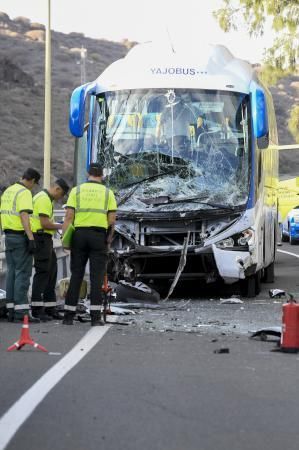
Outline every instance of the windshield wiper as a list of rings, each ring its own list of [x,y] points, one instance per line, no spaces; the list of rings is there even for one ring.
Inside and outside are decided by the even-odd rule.
[[[123,189],[137,185],[142,183],[146,181],[154,179],[159,178],[166,175],[177,173],[177,170],[172,169],[172,170],[165,172],[159,173],[145,178],[141,180],[136,181],[128,184],[123,187]]]
[[[130,187],[134,187],[133,188],[130,192],[126,193],[123,197],[120,198],[118,202],[118,206],[119,206],[126,202],[133,194],[137,189],[139,185],[140,184],[146,181],[162,177],[163,176],[176,173],[178,171],[172,170],[167,172],[163,172],[155,175],[150,176],[132,183],[128,184],[123,187],[123,189]]]
[[[233,206],[224,204],[207,201],[203,201],[205,200],[203,199],[208,197],[196,196],[195,197],[191,197],[179,198],[170,199],[169,203],[188,202],[193,202],[202,204],[210,206],[215,208],[232,210],[234,209]]]

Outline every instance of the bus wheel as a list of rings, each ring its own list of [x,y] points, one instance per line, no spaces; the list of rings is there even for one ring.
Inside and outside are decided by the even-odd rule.
[[[296,245],[297,244],[297,240],[295,240],[291,235],[289,239],[290,245]]]
[[[288,235],[287,235],[282,232],[281,233],[281,242],[288,242],[289,240],[289,239]]]
[[[146,285],[145,286],[149,289],[143,290],[138,287],[140,283],[137,282],[136,284],[132,283],[133,284],[125,284],[119,283],[116,287],[116,293],[118,301],[131,302],[133,301],[138,302],[143,301],[149,303],[155,303],[159,302],[160,298],[160,294],[155,290]]]
[[[268,283],[272,283],[276,280],[274,280],[275,276],[274,271],[274,260],[270,265],[265,268],[264,269],[263,282]]]
[[[261,273],[260,269],[257,273],[256,271],[255,278],[255,294],[258,295],[261,291]]]
[[[241,295],[244,297],[250,298],[254,298],[256,295],[256,274],[254,275],[249,276],[243,280],[241,280]]]

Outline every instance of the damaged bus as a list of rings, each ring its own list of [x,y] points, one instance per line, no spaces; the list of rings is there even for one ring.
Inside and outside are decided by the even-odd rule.
[[[126,56],[110,65],[95,81],[76,88],[72,94],[70,108],[70,131],[76,138],[75,167],[75,181],[79,183],[85,181],[87,165],[91,162],[100,162],[104,169],[106,185],[112,188],[117,195],[118,205],[116,232],[110,255],[109,272],[113,279],[138,280],[158,286],[172,282],[176,279],[201,281],[208,284],[222,280],[227,284],[239,283],[243,295],[253,297],[259,293],[262,280],[273,282],[277,226],[278,143],[274,109],[270,93],[260,83],[251,65],[243,60],[237,59],[224,46],[202,46],[191,54],[177,52],[148,43],[133,47]]]

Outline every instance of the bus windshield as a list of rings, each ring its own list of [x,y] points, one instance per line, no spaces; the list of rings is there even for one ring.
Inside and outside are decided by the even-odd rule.
[[[245,204],[248,197],[250,173],[250,118],[249,95],[240,93],[212,90],[178,89],[147,89],[106,92],[96,97],[92,128],[92,160],[100,162],[104,168],[107,184],[123,198],[134,185],[134,192],[122,206],[123,209],[141,210],[153,207],[159,211],[176,209],[189,210],[208,208],[203,202],[190,201],[190,198],[201,198],[233,207]]]

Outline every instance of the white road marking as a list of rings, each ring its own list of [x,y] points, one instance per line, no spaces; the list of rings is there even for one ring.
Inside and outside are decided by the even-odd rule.
[[[294,253],[282,250],[277,250],[277,252],[278,252],[290,255],[291,256],[295,256],[293,257],[299,258],[299,255],[298,255]]]
[[[12,406],[0,419],[0,450],[4,450],[17,431],[33,412],[46,396],[65,375],[88,354],[89,351],[100,341],[112,325],[106,325],[102,327],[92,327],[81,340],[74,346],[72,350],[68,353],[50,369],[26,392]]]

